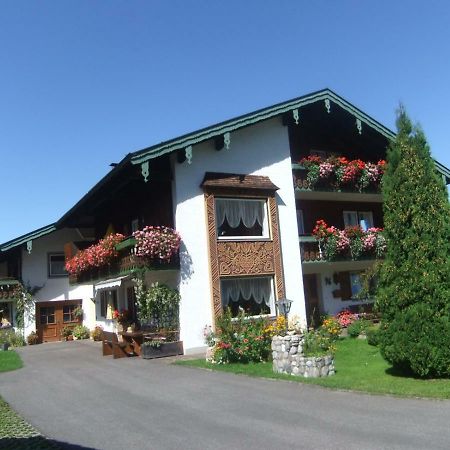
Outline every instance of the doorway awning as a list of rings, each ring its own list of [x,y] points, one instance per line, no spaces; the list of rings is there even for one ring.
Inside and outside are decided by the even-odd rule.
[[[107,290],[119,287],[121,286],[122,282],[126,279],[130,278],[130,275],[125,275],[127,276],[123,276],[105,280],[98,283],[94,285],[94,289],[96,293],[101,291],[103,290]]]

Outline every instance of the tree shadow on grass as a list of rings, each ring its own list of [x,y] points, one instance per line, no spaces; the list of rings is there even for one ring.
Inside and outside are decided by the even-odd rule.
[[[95,450],[95,448],[82,446],[49,439],[42,436],[31,436],[33,437],[11,438],[0,438],[0,448],[6,450]]]
[[[405,367],[391,366],[384,371],[388,375],[399,378],[407,378],[419,380],[425,380],[426,378],[421,377],[414,373],[409,367]]]

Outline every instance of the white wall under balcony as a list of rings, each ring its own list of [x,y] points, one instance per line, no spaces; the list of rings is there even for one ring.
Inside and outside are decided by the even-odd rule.
[[[184,163],[178,164],[174,156],[173,163],[175,177],[173,191],[176,227],[183,238],[180,291],[182,300],[180,307],[181,334],[187,354],[204,347],[202,331],[205,325],[212,324],[213,316],[211,293],[206,217],[203,191],[200,185],[206,172],[219,172],[260,175],[268,176],[279,188],[277,195],[282,253],[286,291],[286,296],[294,301],[291,312],[305,318],[305,310],[296,216],[295,199],[292,178],[291,163],[287,127],[282,126],[280,118],[275,118],[231,133],[231,148],[216,151],[212,140],[193,147],[193,155],[192,164]]]
[[[84,324],[90,328],[94,327],[95,319],[95,307],[91,300],[93,292],[92,285],[83,285],[73,286],[69,285],[68,277],[48,277],[48,253],[64,253],[64,244],[71,241],[81,241],[80,236],[75,230],[69,229],[61,229],[53,232],[38,239],[32,241],[32,250],[30,254],[24,249],[22,251],[22,279],[25,287],[32,288],[40,288],[34,296],[35,301],[82,300],[82,306],[85,313]],[[34,322],[28,322],[26,330],[26,335],[35,328]]]

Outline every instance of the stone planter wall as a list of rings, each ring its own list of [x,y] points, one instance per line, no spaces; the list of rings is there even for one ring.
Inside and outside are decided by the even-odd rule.
[[[303,353],[303,335],[289,335],[287,336],[273,336],[272,342],[273,368],[274,372],[306,377],[321,377],[333,375],[335,372],[333,356],[329,355],[318,357],[306,357]]]

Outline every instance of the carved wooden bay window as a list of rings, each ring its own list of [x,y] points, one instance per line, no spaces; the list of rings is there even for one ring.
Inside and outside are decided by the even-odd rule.
[[[237,315],[240,306],[250,315],[275,314],[275,300],[284,296],[284,286],[281,256],[277,207],[275,193],[278,188],[265,176],[216,173],[206,173],[201,186],[204,190],[208,225],[210,266],[213,305],[215,316],[220,315],[224,308],[230,307],[233,315]]]

